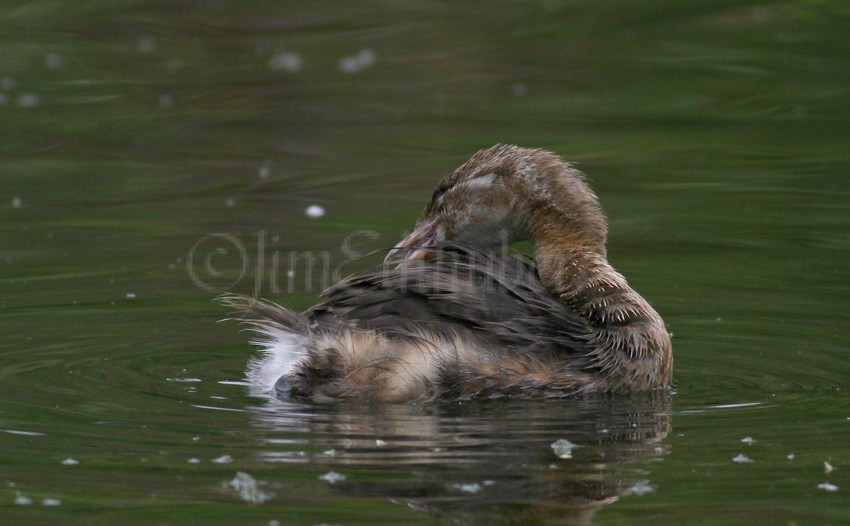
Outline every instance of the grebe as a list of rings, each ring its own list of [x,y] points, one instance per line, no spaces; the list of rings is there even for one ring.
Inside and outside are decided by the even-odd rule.
[[[398,265],[344,279],[324,292],[325,301],[301,314],[268,301],[226,294],[221,301],[244,312],[239,318],[259,334],[253,343],[263,348],[262,356],[249,362],[247,377],[261,391],[282,398],[294,397],[316,401],[351,399],[397,402],[421,400],[514,397],[562,397],[597,392],[658,389],[670,385],[672,369],[671,340],[660,316],[606,260],[607,222],[596,197],[581,172],[551,152],[508,145],[497,145],[481,151],[439,183],[414,230],[391,250],[386,259]],[[519,239],[532,242],[534,261],[521,260],[500,249]]]

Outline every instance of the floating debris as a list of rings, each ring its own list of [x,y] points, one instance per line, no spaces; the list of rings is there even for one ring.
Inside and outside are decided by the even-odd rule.
[[[331,484],[335,484],[335,483],[346,479],[345,475],[331,471],[318,477],[321,480],[327,481]]]
[[[792,452],[787,455],[786,454],[786,458],[790,461],[793,461],[795,458],[795,454]]]
[[[753,462],[753,460],[747,456],[743,454],[739,454],[731,459],[733,460],[731,461],[738,463],[749,463]]]
[[[200,464],[201,460],[197,458],[193,457],[187,459],[187,463],[194,464]]]
[[[61,500],[54,498],[45,498],[41,501],[41,505],[47,507],[56,507],[61,505]]]
[[[521,82],[515,82],[511,87],[511,91],[513,95],[518,96],[525,96],[528,92],[528,84]]]
[[[12,208],[17,209],[18,209],[22,207],[22,201],[20,197],[16,196],[12,199],[11,204]]]
[[[333,458],[337,456],[338,452],[334,449],[325,450],[322,454],[325,456]]]
[[[482,488],[480,484],[476,483],[466,483],[462,484],[453,484],[452,487],[456,489],[465,493],[474,494],[479,493]]]
[[[271,174],[271,168],[272,164],[271,161],[265,161],[259,168],[258,174],[260,178],[268,178]]]
[[[387,442],[383,440],[379,439],[376,439],[375,443],[377,447],[382,447],[387,445]]]
[[[135,293],[127,293],[125,297],[128,299],[134,299],[137,297]]]
[[[149,36],[140,37],[137,41],[137,50],[141,53],[152,53],[156,48],[156,42],[154,38]]]
[[[39,106],[40,102],[40,98],[38,95],[31,93],[21,93],[17,98],[17,103],[19,107],[26,108],[33,108]]]
[[[198,378],[190,377],[169,377],[165,379],[169,382],[186,383],[195,383],[202,382],[202,379]]]
[[[362,49],[355,55],[341,58],[338,63],[338,67],[341,72],[350,74],[357,73],[373,65],[376,60],[376,55],[374,51],[370,49]]]
[[[61,462],[64,465],[71,466],[80,464],[79,463],[79,461],[73,458],[70,457],[65,459]]]
[[[64,62],[60,55],[54,53],[50,53],[45,56],[45,66],[50,69],[57,69],[61,68],[64,64]]]
[[[757,441],[753,438],[748,436],[748,437],[743,438],[742,437],[741,442],[746,444],[748,445],[751,445]]]
[[[225,201],[225,206],[228,208],[233,208],[236,204],[236,203],[235,199],[231,198],[227,198]]]
[[[829,482],[824,482],[817,485],[817,488],[823,490],[831,492],[836,492],[839,488],[838,486],[833,484]]]
[[[311,205],[305,210],[305,214],[310,218],[319,218],[324,216],[325,212],[324,208],[318,205]]]
[[[27,506],[32,504],[33,500],[17,490],[15,493],[14,505]]]
[[[651,493],[655,491],[655,487],[647,483],[643,482],[639,482],[626,490],[626,494],[632,494],[638,496],[642,496]]]
[[[1,431],[9,434],[27,436],[48,436],[44,433],[31,431],[9,429],[5,429]]]
[[[557,457],[564,459],[568,459],[572,458],[572,452],[573,448],[581,447],[565,439],[560,439],[550,445],[553,451]]]
[[[828,474],[835,470],[835,469],[831,464],[830,462],[826,461],[824,461],[824,473]]]
[[[302,69],[303,63],[301,55],[293,52],[282,52],[274,55],[269,59],[268,66],[269,70],[276,71],[284,71],[290,73],[297,73]]]
[[[259,485],[265,484],[265,482],[259,482],[246,472],[237,472],[235,478],[230,481],[228,485],[236,491],[241,499],[249,503],[256,504],[260,504],[266,502],[274,496],[259,489]]]
[[[233,458],[229,455],[226,454],[219,457],[212,459],[212,462],[218,464],[227,464],[233,462]]]

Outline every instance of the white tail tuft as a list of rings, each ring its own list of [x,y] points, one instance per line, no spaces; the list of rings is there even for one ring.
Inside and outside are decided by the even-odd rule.
[[[276,326],[258,326],[254,328],[261,336],[250,341],[251,344],[261,347],[261,356],[254,358],[249,361],[246,375],[253,388],[263,394],[272,394],[276,383],[282,376],[290,374],[301,359],[306,358],[310,340],[308,336]]]

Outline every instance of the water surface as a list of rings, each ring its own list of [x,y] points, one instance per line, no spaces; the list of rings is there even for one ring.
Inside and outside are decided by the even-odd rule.
[[[57,3],[12,1],[0,5],[0,511],[8,524],[813,524],[850,523],[850,397],[848,393],[848,199],[846,6],[842,3],[628,2],[427,3],[97,2]],[[560,401],[398,406],[289,404],[250,396],[242,376],[253,349],[212,298],[227,290],[270,297],[298,309],[313,305],[323,285],[379,262],[383,251],[410,229],[436,181],[479,149],[500,141],[545,148],[565,156],[589,175],[610,220],[609,259],[661,313],[673,335],[676,385],[672,393]]]

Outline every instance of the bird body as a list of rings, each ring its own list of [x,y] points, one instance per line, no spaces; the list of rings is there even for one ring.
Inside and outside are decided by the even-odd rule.
[[[582,173],[550,152],[499,144],[481,151],[439,183],[414,230],[391,251],[387,259],[397,265],[350,277],[324,291],[325,301],[301,314],[267,301],[229,294],[223,301],[246,313],[241,318],[259,334],[254,342],[263,348],[261,356],[249,363],[248,377],[260,390],[278,396],[327,401],[343,398],[396,402],[417,400],[516,397],[549,398],[600,392],[661,389],[671,382],[672,356],[670,338],[659,315],[606,260],[607,221]],[[534,248],[534,261],[513,256],[504,249],[506,242],[529,240]]]

